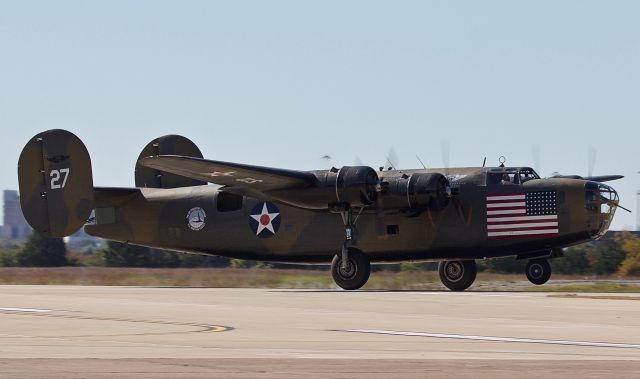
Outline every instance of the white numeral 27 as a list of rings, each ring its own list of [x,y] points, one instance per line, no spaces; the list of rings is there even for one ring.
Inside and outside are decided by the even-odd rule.
[[[62,168],[64,169],[57,170],[53,170],[50,172],[51,182],[51,189],[57,189],[64,188],[66,184],[69,175],[70,169],[68,168]],[[61,177],[62,175],[62,184],[59,184]]]

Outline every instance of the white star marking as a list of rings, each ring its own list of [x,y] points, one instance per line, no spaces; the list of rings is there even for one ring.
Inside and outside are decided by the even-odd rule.
[[[275,230],[274,230],[272,222],[275,218],[279,216],[279,213],[269,213],[266,203],[263,204],[262,213],[253,215],[250,216],[258,222],[258,227],[256,233],[258,235],[265,229],[269,230],[273,234],[275,234]]]

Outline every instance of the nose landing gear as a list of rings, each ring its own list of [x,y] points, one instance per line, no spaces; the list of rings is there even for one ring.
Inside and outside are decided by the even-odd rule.
[[[532,283],[536,285],[541,285],[545,283],[550,279],[551,273],[551,267],[548,260],[544,258],[538,258],[529,260],[526,266],[525,272],[528,280]]]

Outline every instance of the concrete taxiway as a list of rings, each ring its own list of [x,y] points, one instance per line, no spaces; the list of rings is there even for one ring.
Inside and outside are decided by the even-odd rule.
[[[255,377],[266,378],[307,376],[330,377],[444,377],[520,377],[563,376],[600,377],[605,376],[640,377],[640,300],[609,299],[599,293],[589,297],[551,297],[546,293],[490,292],[411,292],[184,288],[42,286],[0,286],[0,377],[191,377]]]

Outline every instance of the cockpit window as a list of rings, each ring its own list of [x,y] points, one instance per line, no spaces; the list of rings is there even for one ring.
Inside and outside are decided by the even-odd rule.
[[[486,181],[487,185],[518,185],[533,179],[538,179],[540,178],[534,170],[529,168],[502,168],[487,172],[487,179]]]
[[[487,175],[487,185],[495,185],[497,184],[502,185],[515,185],[520,184],[520,177],[517,172],[489,172]]]
[[[525,168],[519,170],[520,181],[521,183],[525,183],[527,181],[534,179],[538,179],[540,178],[536,172],[531,169]]]

